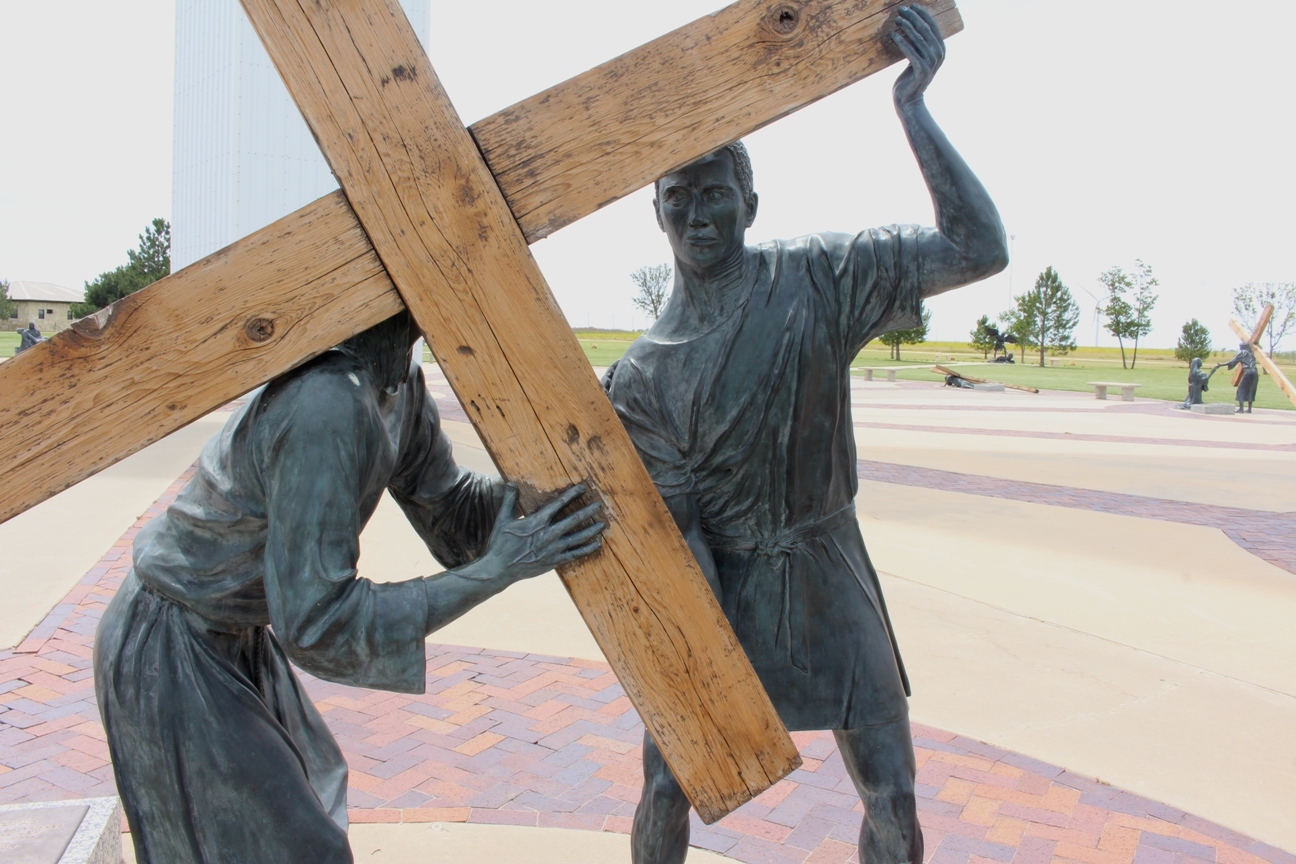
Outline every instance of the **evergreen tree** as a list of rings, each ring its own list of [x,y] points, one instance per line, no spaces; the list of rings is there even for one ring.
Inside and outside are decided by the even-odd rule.
[[[7,297],[8,284],[8,280],[0,280],[0,321],[6,321],[14,316],[16,305]]]
[[[891,358],[898,361],[901,359],[901,344],[918,344],[926,341],[928,335],[931,316],[930,311],[924,308],[921,313],[921,325],[915,328],[891,331],[881,336],[880,341],[889,346]]]
[[[1045,366],[1045,352],[1064,354],[1075,349],[1074,330],[1078,322],[1080,313],[1079,306],[1052,266],[1040,274],[1032,290],[1014,298],[1016,306],[1000,316],[1008,330],[1017,336],[1023,348],[1039,348],[1039,366]]]
[[[1195,318],[1183,325],[1182,332],[1175,349],[1175,357],[1189,364],[1193,358],[1207,359],[1212,352],[1212,344],[1208,329]]]
[[[170,274],[170,224],[165,220],[157,217],[139,238],[139,248],[127,251],[128,263],[105,273],[85,285],[85,302],[72,305],[72,312],[75,317],[84,317]]]
[[[970,334],[971,338],[969,345],[974,349],[983,351],[983,359],[987,359],[995,344],[995,340],[988,330],[990,323],[988,315],[981,315]]]

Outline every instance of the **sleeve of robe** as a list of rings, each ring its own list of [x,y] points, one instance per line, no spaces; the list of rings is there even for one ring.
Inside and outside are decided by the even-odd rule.
[[[485,551],[500,505],[497,478],[477,473],[454,464],[451,443],[441,428],[435,401],[427,390],[421,368],[416,367],[403,386],[407,388],[402,395],[407,401],[401,451],[389,490],[432,553],[443,566],[451,568],[473,561]]]
[[[655,485],[664,498],[696,492],[692,468],[686,452],[687,430],[680,427],[683,412],[664,411],[661,406],[671,404],[671,394],[661,391],[670,383],[661,380],[639,364],[631,353],[619,361],[606,387],[614,407]]]
[[[337,682],[409,693],[423,693],[425,678],[424,640],[428,609],[422,580],[381,584],[357,577],[361,500],[384,433],[371,406],[357,396],[349,375],[303,375],[292,392],[281,392],[263,443],[262,463],[267,505],[266,569],[264,578],[271,622],[290,659],[309,673]]]
[[[838,301],[838,324],[848,358],[852,357],[871,340],[895,329],[910,329],[921,325],[921,306],[922,296],[919,249],[922,233],[936,230],[912,225],[894,226],[865,230],[857,235],[833,234],[816,235],[820,245],[814,252],[820,259],[811,266],[831,268]]]

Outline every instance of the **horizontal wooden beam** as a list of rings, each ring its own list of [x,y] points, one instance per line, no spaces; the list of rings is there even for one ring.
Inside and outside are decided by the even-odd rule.
[[[334,193],[122,301],[93,323],[82,322],[0,366],[0,471],[7,480],[0,498],[0,523],[354,334],[397,295],[361,263],[378,260],[341,194]],[[897,59],[876,36],[884,32],[897,0],[864,5],[855,0],[741,1],[476,124],[471,130],[524,233],[532,242],[688,161],[884,67]],[[285,309],[273,322],[277,337],[252,345],[231,337],[246,321]],[[962,29],[958,13],[950,0],[926,2],[947,35]],[[318,258],[294,246],[291,238],[320,245]],[[273,251],[282,241],[294,257],[278,258]],[[787,8],[795,20],[787,34],[781,10]],[[307,295],[326,284],[323,299]],[[645,127],[639,112],[656,119]],[[550,182],[554,170],[565,179]]]
[[[903,59],[888,37],[898,8],[913,0],[741,0],[472,125],[471,131],[528,240],[533,242],[656,180],[664,174]],[[935,17],[945,37],[961,31],[964,25],[953,0],[919,0]]]
[[[83,320],[0,366],[0,522],[7,519],[212,411],[238,396],[403,309],[402,301],[339,191]]]
[[[584,482],[604,504],[608,525],[601,553],[561,569],[564,582],[621,683],[702,818],[713,822],[755,796],[801,764],[795,747],[633,447],[527,248],[527,241],[468,132],[459,120],[396,0],[243,0],[244,6],[386,268],[503,476],[520,486],[527,509],[574,482]]]

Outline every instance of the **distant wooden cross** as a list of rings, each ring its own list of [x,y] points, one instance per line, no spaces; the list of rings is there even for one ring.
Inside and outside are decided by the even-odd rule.
[[[796,751],[556,304],[527,246],[690,161],[901,59],[888,38],[899,0],[743,0],[464,129],[396,0],[241,0],[245,9],[343,188],[91,317],[0,367],[0,521],[9,518],[408,306],[501,473],[522,488],[527,507],[553,491],[583,480],[605,504],[609,523],[602,554],[563,568],[560,576],[698,813],[710,823],[759,793],[800,764]],[[948,37],[963,26],[953,0],[923,0]]]
[[[1249,334],[1243,326],[1235,320],[1230,320],[1230,327],[1241,340],[1249,345],[1254,356],[1291,402],[1296,407],[1296,389],[1277,365],[1260,346],[1260,341],[1271,322],[1274,309],[1273,304],[1267,304],[1256,325]],[[1240,365],[1234,370],[1232,383],[1236,388],[1241,380],[1243,370]]]

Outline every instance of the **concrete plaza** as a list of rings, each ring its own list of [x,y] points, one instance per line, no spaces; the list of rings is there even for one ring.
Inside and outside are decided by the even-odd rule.
[[[1197,416],[1158,401],[1102,402],[1081,394],[954,391],[927,384],[858,381],[853,388],[862,529],[883,584],[911,679],[921,802],[929,860],[938,864],[1079,861],[1089,864],[1296,864],[1296,809],[1296,431],[1296,412],[1259,411],[1250,417]],[[352,835],[358,861],[628,862],[626,831],[638,789],[638,719],[553,574],[514,587],[429,639],[428,695],[412,698],[308,681],[351,763]],[[202,444],[229,415],[220,411],[0,527],[0,648],[0,711],[0,802],[111,794],[112,776],[93,700],[88,656],[98,615],[128,566],[130,538],[177,493]],[[797,734],[806,766],[715,827],[695,825],[693,861],[851,862],[860,812],[828,734]],[[361,575],[384,581],[429,574],[438,568],[390,499],[385,499],[362,537]],[[492,471],[489,458],[435,366],[428,378],[461,463]]]

